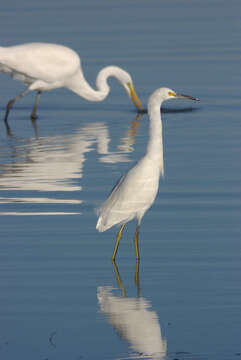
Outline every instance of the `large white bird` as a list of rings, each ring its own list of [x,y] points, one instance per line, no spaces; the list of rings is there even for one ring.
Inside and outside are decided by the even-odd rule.
[[[106,98],[110,90],[107,80],[110,76],[117,78],[124,88],[138,110],[143,111],[141,103],[135,91],[132,79],[129,73],[122,69],[116,66],[108,66],[104,68],[98,73],[96,81],[96,90],[90,86],[84,77],[79,56],[75,51],[62,45],[45,43],[28,43],[25,44],[7,47],[0,47],[0,71],[10,75],[15,79],[21,81],[28,86],[24,91],[8,102],[5,115],[5,121],[7,121],[8,115],[11,108],[14,103],[29,92],[36,90],[37,94],[31,115],[32,119],[36,119],[36,112],[40,96],[43,91],[51,90],[57,88],[66,88],[89,101],[101,101]]]
[[[148,113],[150,122],[149,129],[149,139],[145,156],[138,161],[135,166],[130,169],[127,173],[120,178],[107,199],[98,211],[99,217],[96,227],[101,233],[115,225],[122,225],[117,235],[115,246],[112,257],[114,262],[119,243],[125,224],[135,218],[137,219],[137,226],[134,239],[136,254],[136,258],[139,259],[139,250],[138,246],[139,230],[142,218],[145,213],[153,203],[158,192],[160,173],[164,174],[163,151],[162,127],[160,107],[165,100],[177,98],[183,98],[193,100],[200,100],[190,96],[178,94],[172,90],[167,88],[160,88],[153,92],[148,101]]]

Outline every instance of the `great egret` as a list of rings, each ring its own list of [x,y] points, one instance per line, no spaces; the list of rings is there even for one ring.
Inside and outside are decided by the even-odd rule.
[[[178,94],[172,90],[167,88],[160,88],[153,92],[148,101],[148,113],[150,121],[149,130],[149,139],[145,156],[138,161],[135,166],[130,169],[127,173],[120,178],[107,199],[98,211],[99,217],[96,227],[101,233],[115,225],[122,225],[117,235],[116,240],[115,247],[113,252],[112,259],[114,261],[122,234],[126,223],[136,218],[137,224],[134,240],[136,252],[136,258],[139,259],[139,250],[138,245],[139,231],[142,218],[144,214],[150,207],[154,201],[158,191],[160,174],[164,172],[163,155],[162,126],[160,110],[160,106],[165,100],[177,98],[182,98],[199,101],[199,99],[190,96]]]
[[[92,88],[85,79],[82,71],[80,58],[75,51],[62,45],[45,43],[28,43],[25,44],[7,47],[0,47],[0,71],[10,75],[15,79],[21,81],[28,86],[24,91],[8,102],[5,115],[5,121],[7,121],[8,115],[11,108],[15,101],[19,99],[31,91],[36,90],[37,94],[31,115],[32,119],[36,119],[36,112],[40,96],[43,91],[51,90],[57,88],[66,88],[89,101],[101,101],[106,98],[110,90],[107,80],[110,76],[117,78],[124,88],[138,110],[143,112],[143,108],[134,88],[132,79],[129,73],[122,69],[116,66],[108,66],[102,69],[98,74],[96,81],[97,90]]]

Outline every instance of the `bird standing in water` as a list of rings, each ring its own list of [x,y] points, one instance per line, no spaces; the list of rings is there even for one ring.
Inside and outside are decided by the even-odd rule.
[[[107,199],[98,211],[99,216],[96,227],[101,233],[115,225],[121,225],[120,229],[117,235],[115,246],[112,257],[114,262],[122,234],[126,223],[136,218],[137,220],[137,226],[134,239],[137,261],[139,258],[139,249],[138,244],[140,224],[143,216],[153,203],[158,191],[160,174],[164,175],[162,128],[162,124],[160,110],[162,103],[166,100],[178,98],[183,98],[191,100],[200,100],[190,96],[178,94],[173,90],[166,88],[160,88],[153,92],[148,101],[149,129],[149,138],[146,153],[127,173],[120,178]]]
[[[87,100],[92,101],[103,101],[109,93],[110,89],[107,81],[108,77],[112,76],[119,80],[139,112],[144,110],[135,91],[132,79],[129,73],[122,69],[116,66],[108,66],[104,68],[98,73],[96,81],[96,90],[91,87],[85,79],[81,66],[81,62],[77,53],[73,50],[62,45],[45,43],[28,43],[25,44],[7,47],[0,47],[0,71],[11,75],[14,79],[22,81],[27,87],[24,91],[8,102],[5,115],[5,121],[7,121],[9,112],[16,100],[20,99],[30,91],[38,91],[31,115],[32,120],[37,118],[36,112],[40,96],[43,91],[59,88],[66,88]]]

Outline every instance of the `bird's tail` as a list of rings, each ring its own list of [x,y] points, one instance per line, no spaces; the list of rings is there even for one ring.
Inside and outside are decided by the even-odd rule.
[[[109,220],[108,218],[104,216],[100,216],[98,219],[96,226],[96,228],[99,232],[103,232],[109,229],[114,226],[117,226],[123,223],[123,221],[119,219],[118,220],[112,219],[112,221],[107,221]]]
[[[99,232],[103,232],[104,231],[104,227],[102,223],[102,217],[100,216],[97,222],[96,227],[96,228]]]

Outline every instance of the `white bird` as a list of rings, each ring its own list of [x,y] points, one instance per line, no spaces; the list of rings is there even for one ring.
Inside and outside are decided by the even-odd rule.
[[[89,101],[101,101],[106,98],[110,90],[107,80],[110,76],[117,78],[124,88],[138,110],[143,111],[141,103],[135,91],[132,79],[129,73],[122,69],[116,66],[108,66],[102,69],[97,75],[96,84],[97,90],[93,89],[88,83],[84,77],[79,56],[75,51],[62,45],[45,43],[29,43],[25,44],[7,47],[0,47],[0,71],[10,75],[15,79],[21,81],[28,86],[24,91],[8,102],[5,115],[5,121],[7,121],[8,115],[11,108],[15,101],[19,99],[31,91],[38,91],[31,115],[32,119],[36,119],[36,112],[40,96],[43,91],[59,88],[66,88]]]
[[[172,90],[167,88],[160,88],[153,92],[148,101],[148,113],[150,122],[149,129],[149,139],[145,156],[138,161],[135,166],[130,169],[126,174],[122,176],[114,187],[107,199],[98,211],[99,217],[96,227],[101,233],[115,225],[122,225],[117,235],[116,240],[115,247],[113,252],[112,259],[114,261],[125,224],[135,218],[137,219],[137,226],[134,239],[136,254],[136,258],[139,259],[139,250],[138,246],[139,230],[142,218],[145,213],[150,207],[154,201],[158,191],[160,174],[164,174],[162,127],[160,107],[165,100],[177,98],[184,98],[192,100],[200,100],[190,96],[178,94]]]

